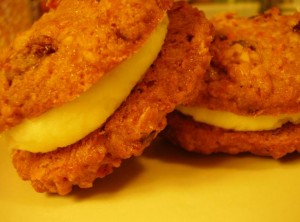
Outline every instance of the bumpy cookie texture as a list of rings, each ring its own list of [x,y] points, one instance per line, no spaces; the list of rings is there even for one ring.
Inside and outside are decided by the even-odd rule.
[[[300,107],[299,103],[300,93],[299,89],[300,83],[300,75],[298,75],[300,68],[300,43],[300,12],[293,15],[280,15],[278,10],[275,8],[265,13],[251,18],[243,18],[230,14],[217,17],[212,20],[216,30],[216,35],[211,48],[211,52],[213,57],[210,70],[206,75],[205,80],[205,88],[194,103],[209,108],[217,110],[224,110],[243,115],[279,114],[300,112]]]
[[[0,50],[12,42],[19,32],[23,31],[30,27],[32,23],[33,18],[30,9],[31,9],[30,4],[30,0],[1,0],[0,3]]]
[[[280,15],[276,8],[263,14],[252,18],[239,18],[231,14],[214,18],[213,23],[216,29],[216,35],[210,50],[213,56],[210,68],[205,77],[205,86],[197,98],[191,103],[217,110],[224,110],[243,115],[256,115],[265,114],[272,115],[299,112],[300,107],[299,103],[300,93],[299,89],[300,83],[300,77],[299,73],[300,65],[299,59],[300,53],[299,43],[300,39],[300,12],[293,15]],[[247,152],[263,156],[270,156],[277,159],[289,153],[296,151],[300,152],[300,125],[286,124],[277,130],[253,132],[239,132],[227,130],[201,123],[197,123],[191,118],[176,112],[168,116],[168,125],[165,134],[172,142],[183,147],[188,150],[208,154],[220,152],[232,154]]]
[[[19,174],[25,180],[31,180],[33,187],[39,192],[47,192],[63,194],[70,193],[74,184],[84,188],[91,187],[95,179],[103,177],[112,172],[113,168],[118,167],[123,159],[140,155],[161,130],[166,126],[166,115],[172,111],[180,103],[187,102],[193,98],[203,79],[204,74],[210,62],[209,46],[213,35],[212,25],[207,21],[203,13],[185,3],[176,3],[168,13],[170,22],[165,42],[157,59],[145,75],[144,79],[136,86],[128,98],[121,106],[109,119],[102,128],[95,131],[80,141],[68,147],[44,154],[35,154],[24,151],[15,151],[13,155],[13,163]]]
[[[205,154],[220,153],[235,154],[247,152],[261,156],[269,156],[275,159],[279,159],[289,153],[297,151],[300,152],[300,129],[299,125],[287,124],[278,129],[270,131],[248,132],[238,132],[230,130],[226,130],[216,127],[194,121],[191,117],[185,116],[178,112],[175,112],[168,116],[168,127],[165,129],[164,134],[173,144],[180,146],[189,151],[197,152]]]
[[[140,48],[164,16],[166,10],[171,6],[172,0],[151,0],[147,1],[133,0],[103,0],[99,1],[91,0],[61,0],[57,8],[45,14],[26,32],[18,37],[12,46],[7,49],[0,56],[0,132],[19,123],[25,118],[30,118],[38,116],[50,109],[72,100],[88,89],[106,73],[118,64],[127,58]]]

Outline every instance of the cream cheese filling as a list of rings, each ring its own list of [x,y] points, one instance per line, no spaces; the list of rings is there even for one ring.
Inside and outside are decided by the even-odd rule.
[[[195,121],[218,127],[225,129],[237,131],[260,131],[273,130],[279,128],[284,124],[290,122],[294,124],[300,124],[300,113],[290,114],[282,114],[274,116],[269,115],[247,116],[243,116],[235,114],[231,112],[214,110],[202,107],[196,107],[178,106],[177,110],[186,115],[192,116]]]
[[[156,58],[162,46],[167,33],[168,19],[167,17],[158,25],[144,45],[131,57],[106,74],[95,84],[87,91],[74,100],[59,107],[50,110],[38,117],[31,119],[26,119],[20,124],[0,134],[0,142],[1,146],[5,146],[11,149],[19,149],[34,152],[48,152],[56,149],[60,147],[65,147],[76,142],[101,126],[114,112],[126,98]]]

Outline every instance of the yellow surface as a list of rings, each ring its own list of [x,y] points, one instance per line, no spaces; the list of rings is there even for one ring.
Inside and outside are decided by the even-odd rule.
[[[279,161],[266,158],[261,158],[248,155],[244,155],[233,157],[222,155],[204,156],[189,153],[174,147],[162,141],[158,141],[145,151],[143,156],[125,161],[114,173],[102,180],[96,182],[94,188],[85,190],[76,189],[68,196],[62,197],[54,195],[40,194],[35,192],[28,183],[20,180],[12,167],[7,153],[1,150],[0,161],[0,213],[1,221],[10,222],[28,221],[35,222],[50,222],[70,221],[74,222],[91,221],[158,221],[197,221],[214,222],[219,221],[242,222],[280,222],[284,221],[289,222],[299,221],[300,191],[300,155],[291,155]]]
[[[279,128],[286,123],[289,122],[296,124],[300,124],[300,113],[290,114],[282,114],[275,116],[268,115],[248,116],[243,116],[235,114],[230,112],[225,111],[211,110],[206,108],[200,107],[196,107],[180,106],[176,108],[184,114],[192,116],[194,120],[200,122],[219,127],[225,129],[231,129],[237,131],[254,131],[273,130]]]
[[[3,141],[1,142],[11,149],[20,149],[35,152],[48,152],[56,149],[59,147],[64,147],[74,143],[87,135],[101,126],[107,119],[119,106],[126,98],[130,93],[132,89],[142,77],[158,55],[167,33],[168,21],[167,17],[158,25],[145,44],[135,55],[123,62],[107,74],[87,91],[75,100],[53,109],[34,119],[27,119],[17,126],[6,131],[0,137],[0,141],[2,136]]]

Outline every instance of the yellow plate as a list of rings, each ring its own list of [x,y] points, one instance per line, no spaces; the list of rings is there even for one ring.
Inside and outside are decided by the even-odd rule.
[[[233,221],[254,222],[267,221],[278,222],[299,220],[300,192],[300,155],[292,154],[280,161],[248,155],[231,156],[221,155],[205,156],[186,152],[158,139],[145,152],[143,156],[125,161],[119,169],[109,176],[96,182],[94,188],[81,190],[76,188],[70,195],[62,197],[55,195],[41,194],[37,193],[31,188],[30,184],[19,179],[11,164],[8,153],[1,151],[0,162],[0,217],[3,222],[13,222],[26,221],[37,222],[70,221],[74,222],[91,221],[180,221]]]

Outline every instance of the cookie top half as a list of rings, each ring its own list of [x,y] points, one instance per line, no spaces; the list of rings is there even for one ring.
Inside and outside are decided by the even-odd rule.
[[[165,16],[166,10],[172,5],[172,1],[167,0],[151,0],[147,1],[131,0],[118,1],[114,0],[103,0],[99,1],[89,0],[62,0],[56,9],[44,14],[29,30],[18,37],[13,44],[4,51],[0,56],[0,131],[16,125],[25,118],[32,118],[40,115],[48,110],[73,100],[88,89],[110,70],[136,52],[145,42],[152,32]]]
[[[260,115],[271,115],[297,113],[300,111],[300,91],[298,90],[300,85],[300,74],[299,76],[300,63],[299,59],[300,53],[300,13],[296,13],[292,15],[281,15],[278,9],[274,8],[265,13],[254,17],[248,18],[239,17],[233,14],[227,14],[215,17],[212,20],[216,30],[216,35],[213,43],[211,47],[212,59],[211,66],[205,77],[205,86],[197,98],[192,104],[215,110],[226,111],[232,112],[236,114],[249,116]]]

